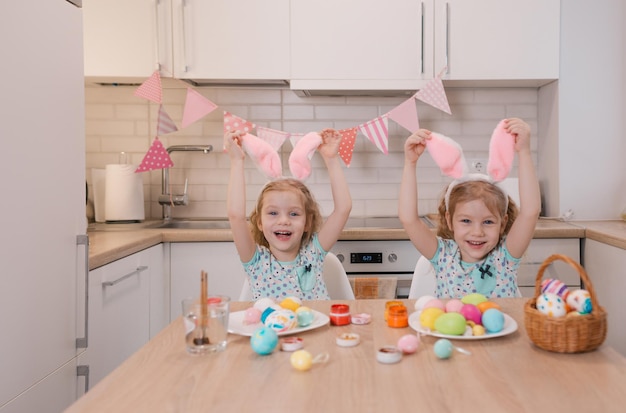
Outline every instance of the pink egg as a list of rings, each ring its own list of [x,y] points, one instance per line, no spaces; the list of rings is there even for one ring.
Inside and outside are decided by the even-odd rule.
[[[258,308],[252,307],[251,307],[246,310],[245,310],[243,322],[248,325],[259,323],[261,318],[261,312]]]
[[[445,304],[439,299],[438,299],[435,298],[430,300],[424,304],[423,309],[430,308],[432,307],[439,308],[444,311],[445,311]]]
[[[419,346],[420,341],[419,337],[415,334],[408,334],[401,337],[398,341],[397,346],[403,353],[407,354],[411,354],[416,352]]]
[[[463,315],[467,321],[472,321],[476,324],[482,325],[482,313],[475,304],[464,304],[459,311],[461,315]]]
[[[445,311],[448,312],[460,312],[460,310],[463,306],[464,304],[458,299],[451,299],[445,303]]]

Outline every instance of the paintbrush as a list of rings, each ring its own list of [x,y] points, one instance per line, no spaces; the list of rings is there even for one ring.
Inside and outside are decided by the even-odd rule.
[[[195,339],[197,345],[208,344],[210,343],[209,338],[207,334],[208,320],[208,304],[207,295],[208,285],[207,274],[205,271],[201,271],[201,290],[200,305],[201,309],[200,320],[200,325],[202,334],[200,338]]]

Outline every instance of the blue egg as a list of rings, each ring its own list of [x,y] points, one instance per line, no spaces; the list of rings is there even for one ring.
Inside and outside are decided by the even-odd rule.
[[[273,329],[268,327],[262,326],[255,330],[252,336],[250,341],[252,349],[257,353],[261,355],[266,355],[271,354],[276,347],[278,343],[278,335]]]
[[[434,348],[434,352],[437,357],[441,359],[446,359],[450,357],[453,351],[453,346],[451,342],[447,339],[440,339],[435,342]]]
[[[497,333],[501,331],[504,327],[504,315],[499,309],[492,308],[485,311],[482,316],[482,324],[485,328],[488,333]]]

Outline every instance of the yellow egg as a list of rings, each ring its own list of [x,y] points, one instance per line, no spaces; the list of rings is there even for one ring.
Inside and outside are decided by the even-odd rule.
[[[280,302],[280,307],[291,310],[295,312],[301,305],[301,302],[295,297],[288,297],[286,298]]]
[[[296,369],[301,371],[305,371],[310,369],[313,363],[313,359],[312,354],[305,350],[296,350],[290,357],[290,361],[292,366]]]
[[[475,336],[482,336],[486,334],[485,328],[481,325],[480,325],[477,324],[472,327],[472,335]]]
[[[422,327],[432,330],[436,329],[435,328],[435,322],[438,317],[444,314],[444,310],[436,307],[431,307],[425,309],[421,312],[419,317]]]

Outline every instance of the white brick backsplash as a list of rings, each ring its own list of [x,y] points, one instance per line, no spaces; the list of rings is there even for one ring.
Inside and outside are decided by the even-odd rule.
[[[222,152],[223,111],[227,111],[258,125],[296,133],[304,133],[329,127],[340,129],[353,127],[386,113],[407,99],[403,97],[300,97],[285,89],[253,89],[243,88],[197,88],[198,92],[218,105],[216,110],[186,128],[159,138],[164,146],[187,144],[213,145],[214,151],[209,154],[173,152],[171,157],[175,165],[170,171],[170,180],[173,192],[181,193],[188,178],[189,206],[172,208],[172,216],[180,218],[225,217],[229,162],[228,156]],[[457,139],[464,149],[466,159],[487,158],[490,135],[499,120],[505,117],[520,117],[530,123],[533,134],[533,157],[536,161],[537,88],[450,88],[446,90],[452,116],[416,99],[420,126]],[[86,87],[86,173],[91,193],[91,169],[118,162],[120,151],[128,152],[132,163],[139,164],[156,136],[159,105],[134,96],[135,87]],[[389,155],[382,154],[363,134],[358,133],[351,165],[344,169],[353,197],[353,216],[397,216],[397,199],[404,157],[403,146],[409,132],[389,118]],[[450,179],[442,175],[430,156],[426,155],[419,162],[418,170],[420,214],[436,212],[443,189]],[[332,198],[326,170],[320,155],[316,154],[312,161],[313,172],[307,182],[326,216],[332,209]],[[163,107],[180,129],[186,96],[186,85],[164,79]],[[162,171],[143,172],[146,219],[161,219],[162,209],[157,200],[161,190]],[[250,161],[246,162],[248,213],[253,209],[258,194],[267,180]],[[288,157],[293,147],[286,141],[280,151],[284,174],[289,176]],[[515,167],[510,175],[518,176]]]

